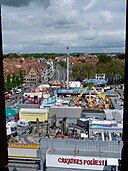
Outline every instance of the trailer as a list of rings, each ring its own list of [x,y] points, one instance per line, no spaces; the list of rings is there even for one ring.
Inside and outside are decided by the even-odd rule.
[[[32,108],[34,109],[30,108],[21,108],[19,111],[19,119],[23,119],[28,120],[32,122],[36,122],[37,118],[39,119],[39,122],[44,122],[48,120],[49,110],[50,109],[36,109]]]

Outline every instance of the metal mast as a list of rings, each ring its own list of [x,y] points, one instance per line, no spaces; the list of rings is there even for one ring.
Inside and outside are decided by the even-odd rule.
[[[69,51],[69,47],[67,47],[67,89],[69,89],[69,55],[70,57]]]
[[[1,110],[0,115],[0,170],[3,171],[8,171],[8,157],[7,144],[6,127],[6,123],[5,108],[4,91],[4,84],[3,67],[3,59],[2,42],[2,29],[1,12],[1,4],[0,6],[0,112]]]

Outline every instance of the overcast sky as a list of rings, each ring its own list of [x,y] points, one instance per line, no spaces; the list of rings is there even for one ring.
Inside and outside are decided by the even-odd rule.
[[[31,53],[54,52],[66,52],[66,47],[69,46],[70,48],[70,52],[124,52],[125,36],[125,0],[61,0],[0,0],[0,2],[2,5],[2,16],[3,38],[3,45],[4,53],[10,53],[14,52],[25,53]]]

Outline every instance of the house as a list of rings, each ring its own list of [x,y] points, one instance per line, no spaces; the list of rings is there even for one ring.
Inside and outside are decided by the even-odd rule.
[[[36,67],[34,67],[30,68],[30,69],[26,71],[25,79],[26,83],[30,84],[31,85],[37,85],[39,82],[39,76],[38,71]]]

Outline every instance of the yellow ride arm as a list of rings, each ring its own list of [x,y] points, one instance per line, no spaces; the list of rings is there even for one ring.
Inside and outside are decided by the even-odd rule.
[[[78,101],[87,90],[88,89],[88,85],[79,96],[75,99],[74,100],[74,104],[77,104]]]
[[[96,90],[94,86],[92,86],[92,88],[94,91],[102,101],[105,99],[102,95],[101,96],[97,90]]]

